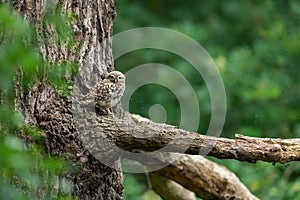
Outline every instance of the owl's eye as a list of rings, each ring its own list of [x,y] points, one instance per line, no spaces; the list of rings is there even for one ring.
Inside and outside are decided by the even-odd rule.
[[[123,77],[121,76],[119,76],[118,79],[123,79]]]
[[[113,80],[114,78],[111,74],[110,76],[109,74],[108,79]]]

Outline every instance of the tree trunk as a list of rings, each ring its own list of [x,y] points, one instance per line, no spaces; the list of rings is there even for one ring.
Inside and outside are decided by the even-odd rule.
[[[43,71],[41,72],[40,83],[31,88],[27,94],[22,94],[22,88],[18,89],[17,96],[16,107],[23,108],[26,114],[26,123],[36,126],[42,127],[46,134],[45,141],[45,150],[50,155],[59,155],[71,161],[76,173],[65,174],[64,177],[67,181],[72,183],[74,190],[71,192],[76,195],[79,199],[123,199],[123,176],[120,167],[119,160],[116,160],[113,168],[108,167],[100,162],[87,152],[83,150],[83,146],[78,134],[75,129],[72,111],[70,95],[66,95],[63,99],[62,95],[58,95],[55,89],[48,84],[49,77],[48,75],[53,69],[59,72],[59,76],[67,81],[71,85],[75,78],[72,75],[72,70],[69,64],[74,62],[79,66],[80,81],[84,88],[91,88],[96,82],[100,80],[101,75],[113,70],[112,45],[112,23],[115,16],[114,0],[90,0],[84,1],[74,0],[70,1],[66,0],[55,1],[49,0],[44,1],[40,0],[25,0],[23,1],[14,1],[11,3],[15,11],[22,14],[27,22],[33,23],[35,28],[38,46],[43,57],[49,63],[42,67]],[[46,18],[56,13],[64,15],[68,20],[67,26],[71,27],[70,31],[75,38],[61,38],[55,19],[52,21]],[[61,63],[67,63],[66,69],[61,68]]]

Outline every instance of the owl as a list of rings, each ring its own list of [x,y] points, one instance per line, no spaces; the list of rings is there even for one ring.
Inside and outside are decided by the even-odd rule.
[[[118,71],[112,71],[101,81],[96,85],[95,92],[95,99],[96,107],[100,109],[101,110],[105,110],[109,113],[111,113],[110,109],[114,106],[120,101],[125,89],[125,75]]]

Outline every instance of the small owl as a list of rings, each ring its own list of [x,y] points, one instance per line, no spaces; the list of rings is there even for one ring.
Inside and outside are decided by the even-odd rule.
[[[106,110],[108,113],[112,113],[109,109],[116,105],[119,101],[120,101],[125,89],[125,75],[118,71],[112,71],[101,81],[96,85],[95,92],[95,99],[96,107],[97,107],[102,110]]]

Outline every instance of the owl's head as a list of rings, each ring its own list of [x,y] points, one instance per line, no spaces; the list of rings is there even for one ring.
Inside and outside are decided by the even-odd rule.
[[[111,82],[118,83],[125,83],[125,78],[124,74],[118,71],[114,71],[110,72],[107,76],[107,80],[108,78]]]

